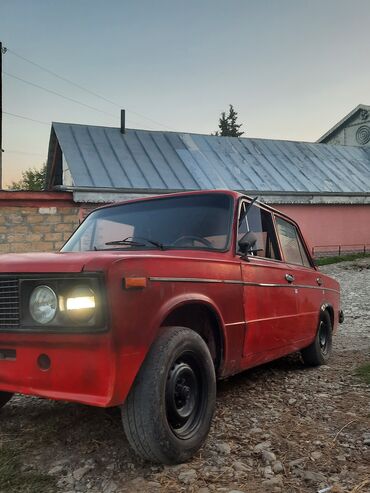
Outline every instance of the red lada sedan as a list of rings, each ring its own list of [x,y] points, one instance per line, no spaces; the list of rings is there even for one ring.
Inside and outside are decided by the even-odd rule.
[[[0,405],[5,405],[14,392],[77,402],[102,407],[121,406],[123,425],[130,444],[141,457],[155,462],[176,463],[187,460],[199,449],[207,436],[215,407],[216,379],[223,378],[299,350],[307,365],[326,364],[332,349],[332,336],[342,318],[338,282],[317,271],[297,224],[283,214],[246,196],[230,191],[201,191],[153,197],[102,207],[92,212],[80,226],[59,253],[20,254],[2,255],[0,261]]]

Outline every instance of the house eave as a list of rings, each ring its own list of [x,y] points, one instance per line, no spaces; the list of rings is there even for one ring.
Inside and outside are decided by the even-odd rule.
[[[235,191],[252,196],[258,196],[260,201],[269,204],[299,204],[316,205],[314,204],[361,205],[370,204],[370,192],[362,193],[348,192],[344,193],[336,192],[310,192],[288,191],[239,190]],[[78,203],[105,203],[165,194],[180,192],[184,192],[186,190],[180,189],[163,190],[159,189],[128,189],[77,187],[56,187],[60,190],[73,192],[74,201]]]

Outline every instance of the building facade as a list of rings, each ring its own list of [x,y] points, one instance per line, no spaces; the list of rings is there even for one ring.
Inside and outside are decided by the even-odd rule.
[[[334,145],[358,146],[370,148],[370,106],[363,105],[359,105],[327,132],[317,141],[320,143],[324,143]]]

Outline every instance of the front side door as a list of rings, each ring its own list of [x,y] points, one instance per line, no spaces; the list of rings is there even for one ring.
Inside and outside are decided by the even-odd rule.
[[[271,212],[258,206],[253,205],[245,215],[246,204],[241,207],[239,220],[238,241],[245,233],[250,232],[255,241],[250,247],[247,253],[241,260],[242,279],[244,286],[244,308],[246,324],[246,333],[243,351],[243,357],[246,366],[251,366],[268,360],[284,352],[284,348],[291,347],[296,336],[297,314],[297,294],[289,267],[282,261],[273,219]]]

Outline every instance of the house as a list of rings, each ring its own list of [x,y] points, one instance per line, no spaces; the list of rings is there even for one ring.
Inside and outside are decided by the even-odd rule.
[[[63,123],[52,123],[47,168],[47,187],[49,191],[56,190],[73,192],[74,201],[87,209],[98,204],[150,195],[197,189],[232,189],[254,196],[294,217],[300,224],[309,242],[316,251],[336,250],[340,246],[344,249],[370,249],[370,150],[367,146],[301,142],[265,139],[223,137],[188,133],[141,130],[94,126]],[[332,129],[334,135],[344,131],[345,127],[360,118],[364,107],[358,107],[347,121]]]
[[[370,153],[370,106],[360,104],[322,136],[317,142],[322,143],[338,145],[360,146],[369,148]]]

